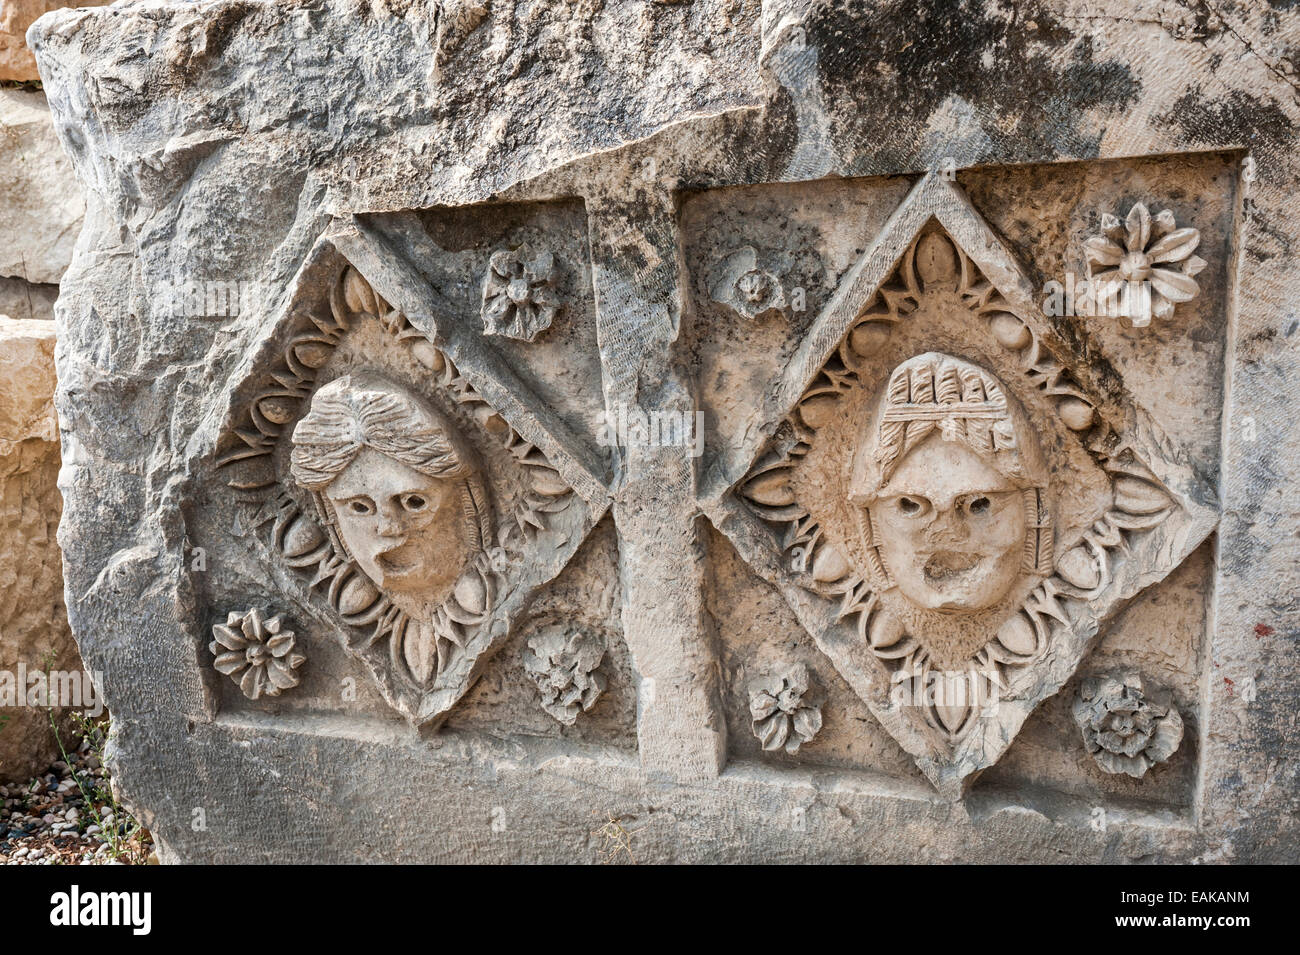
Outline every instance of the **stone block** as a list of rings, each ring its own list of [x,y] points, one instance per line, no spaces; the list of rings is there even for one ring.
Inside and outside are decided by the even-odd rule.
[[[944,862],[1297,861],[1296,601],[1294,352],[1300,109],[1283,66],[1262,54],[1300,36],[1300,12],[1236,8],[1208,20],[1172,13],[1079,18],[1070,0],[1041,0],[1016,17],[993,5],[698,0],[692,3],[320,5],[311,9],[218,0],[50,13],[31,32],[59,134],[88,193],[87,224],[61,288],[59,376],[69,613],[88,665],[104,672],[121,790],[171,861],[809,861]]]
[[[56,137],[44,93],[3,86],[0,90],[0,168],[6,172],[0,179],[0,233],[7,237],[0,249],[0,277],[16,278],[35,284],[57,284],[67,266],[81,226],[84,204],[67,156]]]
[[[0,779],[23,782],[60,757],[48,708],[57,701],[50,695],[50,671],[75,675],[79,695],[82,689],[79,659],[68,625],[64,603],[61,555],[55,538],[62,504],[56,481],[60,463],[57,422],[54,409],[54,326],[50,321],[16,320],[0,316],[0,465],[0,589]]]

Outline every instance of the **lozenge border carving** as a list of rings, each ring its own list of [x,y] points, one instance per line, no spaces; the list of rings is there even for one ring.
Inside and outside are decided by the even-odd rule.
[[[723,451],[702,477],[701,507],[756,571],[779,588],[815,641],[942,794],[960,797],[975,774],[1000,758],[1033,707],[1055,693],[1072,674],[1097,636],[1102,619],[1137,592],[1177,566],[1218,524],[1214,493],[1197,474],[1168,453],[1170,444],[1147,414],[1106,374],[1100,385],[1081,358],[1069,365],[1058,356],[1074,352],[1037,309],[1025,274],[956,185],[929,174],[920,180],[834,293],[763,404],[768,424],[751,430],[749,444]],[[974,710],[954,725],[928,706],[920,725],[887,697],[893,675],[926,669],[915,645],[889,629],[871,633],[877,595],[872,585],[825,545],[818,522],[795,501],[780,476],[811,448],[809,440],[847,392],[858,385],[852,348],[869,346],[916,306],[915,248],[933,223],[959,252],[963,298],[1001,345],[1020,355],[1021,369],[1033,388],[1055,402],[1058,416],[1108,476],[1115,491],[1114,505],[1063,555],[1059,566],[1031,592],[1021,608],[971,662],[996,674],[1013,695],[996,719],[975,719]],[[1163,524],[1159,543],[1137,540]]]
[[[327,311],[305,307],[292,294],[285,314],[308,325],[277,348],[273,344],[285,322],[283,316],[231,393],[213,455],[216,471],[228,471],[227,484],[244,499],[267,497],[253,522],[271,552],[303,580],[308,598],[315,593],[346,628],[339,634],[346,649],[368,665],[385,699],[416,725],[436,725],[473,683],[493,648],[500,645],[527,594],[558,573],[578,549],[607,507],[607,489],[572,436],[522,409],[536,401],[492,355],[479,356],[477,376],[465,375],[434,327],[420,328],[383,297],[338,246],[338,232],[323,239],[300,271],[296,286],[322,262],[336,262]],[[507,520],[498,526],[494,547],[476,556],[467,585],[457,587],[437,610],[432,621],[438,640],[438,666],[421,682],[402,665],[400,643],[409,621],[405,612],[368,579],[294,496],[278,486],[271,460],[277,443],[298,417],[316,382],[316,374],[347,334],[366,319],[376,321],[390,340],[433,374],[432,385],[475,416],[486,435],[508,452],[527,478],[527,489]],[[481,391],[494,369],[519,398],[509,410],[499,408]],[[567,537],[547,560],[533,552],[543,531]],[[560,465],[520,431],[546,436]],[[560,470],[579,477],[585,494],[578,494]],[[248,475],[247,464],[267,466],[267,475]],[[396,257],[394,250],[377,248],[371,241],[365,251]],[[504,606],[500,598],[504,591],[514,595]]]

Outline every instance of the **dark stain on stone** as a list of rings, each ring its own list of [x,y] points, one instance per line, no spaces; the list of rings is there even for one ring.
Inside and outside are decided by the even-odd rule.
[[[832,112],[834,139],[852,159],[853,172],[914,166],[919,145],[899,136],[899,130],[925,130],[928,118],[954,94],[972,105],[977,114],[1013,120],[1015,131],[998,142],[1000,161],[1011,163],[1070,156],[1096,157],[1101,133],[1084,132],[1071,125],[1085,110],[1121,110],[1137,101],[1142,86],[1123,62],[1095,60],[1091,38],[1077,35],[1037,3],[1017,4],[1011,16],[945,0],[886,3],[864,15],[861,5],[843,0],[809,18],[809,38],[818,50],[820,79]],[[1073,61],[1064,63],[1050,55],[1073,44]],[[1004,137],[995,126],[986,123],[988,136]],[[882,144],[902,143],[891,150]]]
[[[1296,136],[1295,125],[1278,104],[1255,97],[1242,90],[1232,90],[1226,95],[1207,96],[1198,84],[1188,89],[1158,121],[1178,130],[1186,143],[1223,147],[1245,146],[1267,154],[1291,146]]]

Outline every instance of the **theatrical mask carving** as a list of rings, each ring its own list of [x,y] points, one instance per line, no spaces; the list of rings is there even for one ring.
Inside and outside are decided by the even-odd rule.
[[[855,450],[849,498],[858,510],[864,549],[876,574],[918,608],[950,614],[984,610],[1000,604],[1023,574],[1047,574],[1051,567],[1051,538],[1046,515],[1047,470],[1025,413],[992,374],[968,362],[935,352],[913,357],[896,368],[867,421]]]
[[[388,597],[414,620],[435,621],[406,643],[405,654],[414,674],[421,677],[431,671],[435,649],[443,654],[437,631],[438,609],[455,597],[481,611],[482,596],[460,593],[478,577],[470,569],[491,535],[489,498],[472,453],[449,421],[424,402],[384,378],[365,374],[340,377],[317,390],[308,413],[294,429],[290,471],[298,484],[314,494],[318,511],[340,551],[353,561]]]

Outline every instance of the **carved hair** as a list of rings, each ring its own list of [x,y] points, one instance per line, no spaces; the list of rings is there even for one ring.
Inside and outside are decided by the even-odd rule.
[[[997,470],[1021,488],[1039,483],[1031,478],[1017,438],[1017,430],[1004,390],[994,377],[976,366],[932,352],[904,363],[894,370],[888,383],[873,454],[879,468],[879,481],[882,486],[908,452],[937,429],[949,440],[959,440],[990,461]]]
[[[472,543],[481,550],[491,541],[491,515],[486,489],[469,452],[450,423],[412,395],[391,382],[374,375],[350,375],[333,380],[315,392],[308,414],[298,423],[292,435],[291,472],[298,484],[314,493],[323,519],[334,529],[337,524],[333,509],[323,492],[366,448],[370,448],[431,477],[462,481],[464,515]],[[347,554],[346,545],[335,535],[339,547]]]

